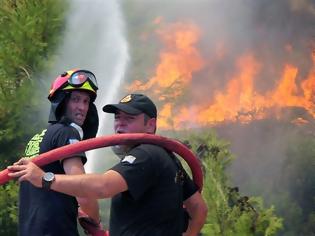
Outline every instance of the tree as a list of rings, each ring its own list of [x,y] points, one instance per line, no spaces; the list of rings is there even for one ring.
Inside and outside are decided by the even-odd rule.
[[[6,166],[8,161],[11,162],[24,150],[24,143],[34,130],[43,125],[43,121],[36,115],[43,100],[41,91],[47,90],[39,76],[40,72],[48,66],[47,60],[51,55],[57,44],[63,24],[65,10],[63,1],[43,0],[8,0],[1,2],[0,11],[0,27],[1,31],[0,38],[0,128],[0,144],[1,152],[0,157],[2,161],[0,167]]]
[[[264,207],[262,198],[243,196],[239,193],[238,187],[230,187],[230,181],[225,171],[227,166],[231,163],[233,157],[229,150],[229,144],[223,140],[219,140],[213,132],[194,135],[190,136],[188,142],[193,150],[199,156],[204,172],[204,188],[202,193],[207,203],[209,210],[206,223],[202,231],[204,235],[225,236],[258,236],[262,235],[267,236],[275,235],[282,227],[282,219],[275,215],[275,210],[273,206],[269,208]]]
[[[40,72],[45,70],[48,66],[49,60],[60,38],[64,22],[65,6],[66,2],[59,0],[7,0],[1,1],[0,10],[0,94],[0,167],[2,169],[23,155],[25,143],[33,134],[37,130],[44,125],[44,121],[38,115],[40,112],[40,106],[43,102],[43,96],[42,91],[47,91],[44,81],[40,79]],[[10,183],[0,187],[0,235],[17,235],[17,187],[16,183]]]

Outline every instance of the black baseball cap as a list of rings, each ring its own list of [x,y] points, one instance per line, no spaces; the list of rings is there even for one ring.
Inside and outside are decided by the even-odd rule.
[[[137,115],[143,113],[147,115],[151,118],[156,118],[157,116],[157,110],[155,105],[150,98],[142,94],[129,94],[122,98],[118,104],[108,104],[103,107],[103,111],[109,113],[116,113],[117,110],[120,110],[126,113],[133,115]]]

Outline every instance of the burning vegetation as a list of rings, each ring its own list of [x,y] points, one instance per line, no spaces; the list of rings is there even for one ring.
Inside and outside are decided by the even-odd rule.
[[[141,80],[136,80],[127,88],[132,92],[145,92],[152,95],[155,100],[159,101],[160,111],[159,127],[163,129],[182,129],[216,125],[220,123],[238,122],[243,123],[269,118],[278,119],[283,119],[286,114],[283,110],[301,108],[305,111],[303,116],[289,117],[297,124],[304,124],[309,122],[309,118],[315,118],[314,94],[315,88],[315,54],[314,47],[315,41],[308,41],[309,50],[303,55],[305,64],[296,63],[291,59],[297,55],[294,45],[287,43],[280,50],[283,54],[283,60],[272,59],[274,64],[259,55],[260,49],[255,50],[248,47],[245,51],[241,52],[237,55],[232,55],[224,41],[216,43],[211,50],[201,48],[202,29],[198,25],[191,23],[177,23],[167,24],[159,17],[153,21],[157,26],[156,35],[163,45],[159,55],[159,59],[153,77]],[[267,45],[263,45],[265,50],[270,50]],[[225,65],[229,63],[229,70]]]
[[[283,218],[283,231],[278,235],[309,235],[314,232],[314,170],[314,164],[315,110],[314,104],[315,74],[315,6],[313,1],[309,0],[224,1],[220,0],[203,1],[175,0],[171,2],[153,1],[129,5],[128,13],[132,12],[130,24],[132,56],[127,78],[129,82],[128,91],[148,94],[157,103],[159,112],[159,131],[182,138],[184,133],[201,132],[209,132],[213,130],[230,143],[229,150],[236,156],[227,172],[231,174],[232,186],[240,187],[240,192],[218,188],[216,175],[219,171],[211,166],[206,167],[205,182],[209,182],[209,198],[218,198],[223,199],[221,192],[225,192],[224,196],[236,195],[232,205],[248,208],[248,199],[241,196],[263,196],[268,206],[275,205],[275,212]],[[193,146],[194,152],[213,154],[212,163],[222,160],[213,153],[212,145]],[[255,219],[255,211],[250,210],[251,220]],[[223,223],[228,217],[224,216],[217,221]],[[248,235],[244,233],[237,234],[235,230],[232,235]],[[205,235],[219,235],[212,232]],[[256,220],[252,225],[257,229]],[[272,219],[272,208],[269,213]],[[216,202],[211,199],[210,204]],[[216,228],[211,225],[210,230]],[[221,150],[218,155],[223,155]],[[279,221],[270,220],[275,223]]]

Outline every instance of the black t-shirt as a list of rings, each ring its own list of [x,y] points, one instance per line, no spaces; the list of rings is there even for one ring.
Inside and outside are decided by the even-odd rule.
[[[19,202],[19,236],[78,236],[77,225],[77,218],[78,204],[75,197],[53,191],[35,187],[27,181],[20,183]],[[79,131],[81,132],[80,127],[64,124],[57,123],[49,126],[47,130],[43,130],[40,134],[36,134],[28,143],[24,154],[28,157],[32,157],[59,147],[80,141],[81,137]],[[56,174],[65,174],[62,163],[62,161],[56,161],[41,168],[46,172],[52,172]],[[84,153],[74,155],[81,157],[83,163],[86,163],[86,157]]]
[[[144,144],[134,148],[116,165],[111,169],[120,173],[126,181],[128,186],[128,191],[118,194],[112,198],[110,222],[110,236],[175,236],[182,235],[184,221],[183,206],[183,202],[197,191],[197,187],[182,168],[175,156],[162,148],[154,145]]]

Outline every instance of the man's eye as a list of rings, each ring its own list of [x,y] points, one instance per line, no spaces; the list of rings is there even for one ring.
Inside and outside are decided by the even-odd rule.
[[[132,116],[128,117],[127,116],[127,120],[133,120],[135,118]]]

